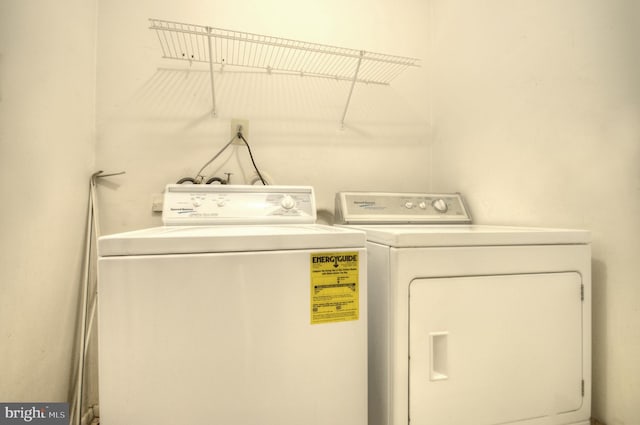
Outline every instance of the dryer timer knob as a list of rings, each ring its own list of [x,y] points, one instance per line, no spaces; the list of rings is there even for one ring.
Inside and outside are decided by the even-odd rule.
[[[448,206],[446,202],[442,199],[441,198],[434,200],[432,203],[432,205],[436,211],[440,213],[444,213],[448,211]]]

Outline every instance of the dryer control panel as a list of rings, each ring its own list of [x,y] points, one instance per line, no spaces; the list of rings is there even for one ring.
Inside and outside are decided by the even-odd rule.
[[[306,186],[263,186],[241,185],[211,185],[173,184],[166,187],[164,196],[163,221],[164,225],[201,225],[224,224],[292,224],[299,223],[310,224],[316,222],[316,209],[313,188]]]
[[[462,223],[466,224],[471,223],[471,217],[464,203],[460,194],[393,193],[381,192],[338,192],[336,196],[335,205],[336,223],[347,224],[355,224],[420,223],[431,224]]]

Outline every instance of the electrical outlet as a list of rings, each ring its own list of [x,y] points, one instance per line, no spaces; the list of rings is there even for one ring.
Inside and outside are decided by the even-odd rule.
[[[161,193],[157,194],[153,194],[152,197],[152,212],[161,212],[163,211],[163,207],[164,195]]]
[[[245,119],[232,119],[230,127],[230,137],[233,137],[237,135],[239,128],[240,128],[245,139],[249,140],[249,120]],[[234,144],[239,144],[243,146],[244,142],[238,138],[234,142]]]

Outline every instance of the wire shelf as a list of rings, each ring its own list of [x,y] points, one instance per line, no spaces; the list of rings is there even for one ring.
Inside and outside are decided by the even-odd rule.
[[[213,66],[248,68],[264,70],[269,73],[282,73],[335,79],[352,82],[342,123],[353,91],[353,84],[358,83],[389,85],[391,81],[409,67],[419,66],[419,59],[370,52],[334,46],[210,27],[155,19],[150,19],[150,29],[155,31],[162,50],[162,54],[164,58],[209,64],[212,78],[212,92],[215,113],[215,91],[213,83]]]

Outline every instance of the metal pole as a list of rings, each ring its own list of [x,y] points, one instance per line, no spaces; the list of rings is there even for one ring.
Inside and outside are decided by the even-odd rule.
[[[344,129],[344,125],[345,119],[352,95],[359,71],[362,60],[365,52],[360,50],[360,53],[350,89],[341,121],[341,128]]]
[[[215,93],[214,76],[213,62],[212,47],[212,37],[211,35],[212,31],[212,27],[207,27],[207,32],[209,33],[208,38],[209,63],[210,75],[211,88],[212,100],[212,114],[215,118],[217,116],[216,103]]]

